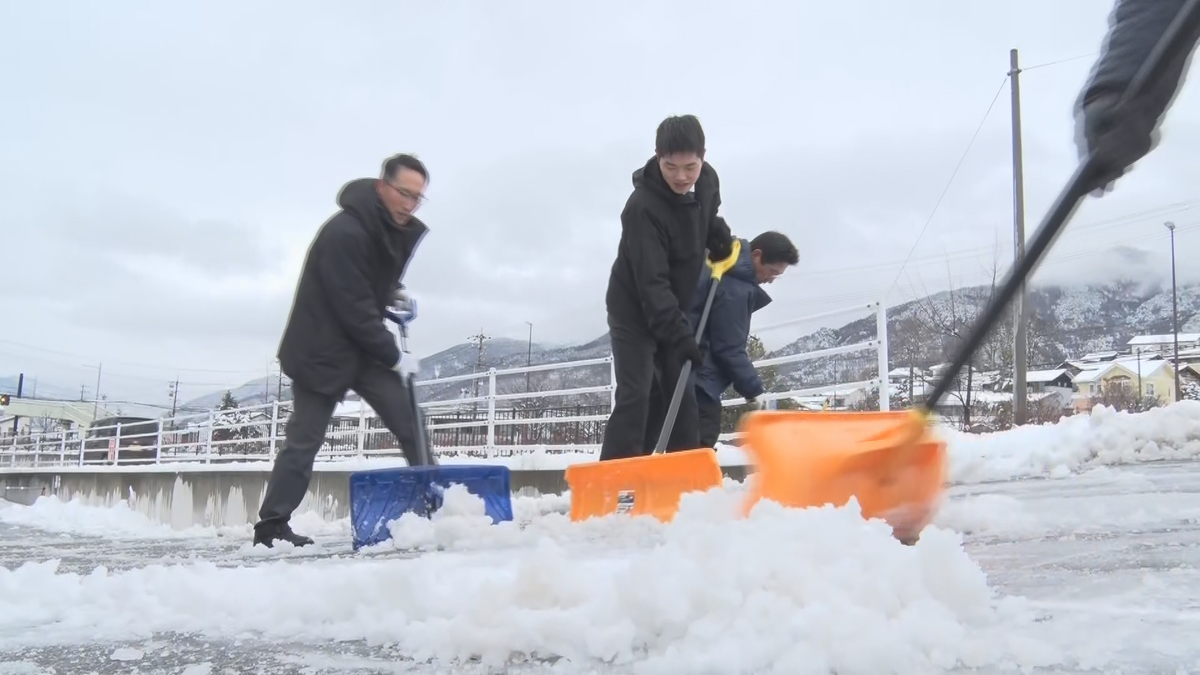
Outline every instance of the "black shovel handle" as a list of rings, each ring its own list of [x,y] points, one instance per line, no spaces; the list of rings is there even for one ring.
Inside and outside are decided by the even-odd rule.
[[[427,442],[426,429],[422,410],[416,395],[415,382],[415,375],[410,374],[404,378],[410,402],[416,448],[416,456],[421,466],[435,466],[439,464],[431,451]],[[391,312],[385,312],[386,317],[398,326],[401,338],[401,350],[403,354],[408,354],[407,343],[407,327]]]
[[[673,429],[691,372],[692,363],[689,359],[682,366],[656,445],[652,454],[660,454],[664,453],[671,433]],[[697,326],[696,339],[697,345],[701,342],[720,279],[714,277],[710,284],[703,310]]]
[[[924,408],[927,414],[933,410],[991,330],[1001,318],[1020,287],[1033,273],[1099,175],[1102,168],[1094,154],[1088,156],[1080,165],[1050,208],[1028,244],[1025,255],[1015,263],[1006,276],[999,290],[978,318],[967,338],[925,401]],[[1200,0],[1189,0],[1170,25],[1122,95],[1117,107],[1123,107],[1162,77],[1171,61],[1181,53],[1191,48],[1186,41],[1185,25],[1196,20],[1196,15],[1200,10]]]

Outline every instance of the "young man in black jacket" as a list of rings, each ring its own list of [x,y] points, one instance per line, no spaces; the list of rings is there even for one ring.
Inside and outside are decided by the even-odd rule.
[[[702,342],[705,355],[694,382],[697,403],[700,447],[714,447],[720,434],[722,409],[721,396],[730,385],[753,405],[766,389],[747,352],[752,314],[770,303],[772,299],[761,286],[771,283],[799,261],[798,250],[789,238],[779,232],[767,231],[748,242],[743,241],[738,261],[723,276],[717,288]],[[698,323],[709,287],[712,282],[710,275],[702,274],[698,283],[689,316],[693,326]]]
[[[721,202],[718,175],[705,160],[705,135],[696,116],[687,115],[667,118],[657,128],[654,156],[632,174],[634,188],[621,215],[622,234],[605,296],[616,379],[615,404],[605,429],[600,460],[639,456],[652,451],[684,362],[691,361],[698,368],[702,357],[686,312],[691,304],[698,276],[705,267],[706,249],[709,260],[724,260],[732,251],[732,234],[717,212]],[[667,449],[680,450],[698,448],[695,401],[691,387],[687,387]]]
[[[1180,16],[1188,0],[1117,0],[1109,20],[1109,29],[1103,41],[1102,52],[1078,98],[1076,110],[1076,141],[1081,158],[1095,151],[1103,168],[1089,191],[1099,194],[1111,190],[1112,184],[1155,147],[1159,139],[1158,126],[1178,91],[1195,45],[1200,38],[1200,11],[1193,10],[1186,16]],[[1188,48],[1169,61],[1165,74],[1124,107],[1117,106],[1119,98],[1141,68],[1168,27],[1178,17],[1183,20],[1183,31]]]
[[[422,203],[429,173],[417,157],[401,154],[385,160],[380,179],[356,179],[344,185],[336,198],[341,209],[320,228],[307,254],[278,353],[282,371],[292,380],[293,410],[287,421],[285,446],[277,455],[254,529],[254,543],[271,547],[280,539],[301,547],[313,541],[290,530],[289,519],[306,494],[316,455],[323,444],[329,420],[349,389],[358,392],[398,440],[409,464],[416,464],[416,426],[403,378],[419,369],[419,360],[401,352],[384,322],[384,312],[391,310],[405,321],[415,317],[414,307],[407,303],[400,281],[417,247],[427,231],[425,224],[412,215]]]

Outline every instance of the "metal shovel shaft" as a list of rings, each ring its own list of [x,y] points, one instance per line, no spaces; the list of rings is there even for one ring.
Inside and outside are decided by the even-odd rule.
[[[1034,271],[1093,184],[1094,174],[1101,169],[1094,155],[1090,155],[1080,165],[1053,204],[1036,231],[1023,257],[1015,263],[1006,276],[999,291],[985,308],[966,339],[924,403],[925,410],[929,413],[933,410],[991,330],[1005,312],[1019,288]],[[1164,33],[1120,98],[1118,108],[1126,105],[1163,77],[1173,60],[1192,47],[1187,42],[1200,13],[1200,0],[1189,0]]]
[[[682,366],[656,445],[652,454],[660,454],[664,453],[676,420],[690,375],[692,363],[689,359]],[[714,278],[710,284],[704,307],[697,327],[696,338],[696,343],[700,345],[720,279]]]

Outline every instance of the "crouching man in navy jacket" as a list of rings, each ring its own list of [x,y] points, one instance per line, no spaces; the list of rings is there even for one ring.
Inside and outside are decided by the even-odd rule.
[[[752,313],[767,305],[772,300],[761,286],[772,282],[800,260],[797,249],[784,234],[768,230],[748,243],[743,240],[739,260],[720,280],[701,345],[705,357],[694,379],[700,430],[700,447],[713,447],[718,440],[721,426],[721,395],[732,384],[738,394],[755,404],[764,391],[764,386],[747,352]],[[698,324],[712,279],[707,267],[699,281],[689,316],[693,327]]]

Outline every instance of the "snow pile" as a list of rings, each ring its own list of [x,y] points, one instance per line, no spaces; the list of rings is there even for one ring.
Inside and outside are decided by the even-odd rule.
[[[882,521],[863,521],[856,506],[799,511],[763,503],[747,518],[738,518],[738,496],[722,489],[686,497],[678,517],[667,526],[648,518],[615,517],[584,523],[581,529],[624,531],[627,547],[580,548],[578,539],[554,537],[556,526],[508,528],[506,538],[521,547],[466,552],[453,544],[475,539],[473,520],[483,509],[467,494],[447,496],[455,513],[440,519],[444,534],[456,519],[461,530],[442,537],[449,550],[406,559],[320,560],[297,565],[282,560],[236,569],[200,562],[179,566],[154,565],[113,573],[101,567],[86,575],[58,573],[56,561],[27,563],[14,570],[0,569],[0,649],[74,641],[146,638],[158,631],[195,632],[232,638],[250,633],[287,641],[362,639],[393,644],[417,659],[452,663],[475,657],[497,667],[515,658],[562,658],[581,666],[636,663],[637,673],[723,672],[844,673],[903,673],[1005,663],[1034,667],[1057,662],[1064,654],[1019,635],[1034,619],[1019,600],[996,600],[981,569],[965,555],[958,535],[931,527],[915,547],[900,546]],[[416,521],[403,521],[395,528],[400,537],[416,532]]]
[[[125,501],[118,501],[109,506],[91,505],[75,498],[65,502],[52,495],[39,497],[33,505],[27,506],[0,501],[0,523],[30,527],[56,534],[99,537],[116,540],[194,539],[220,536],[233,537],[252,537],[252,523],[239,526],[211,527],[196,525],[183,529],[176,529],[167,524],[156,522],[145,515],[130,508]],[[348,518],[329,522],[310,510],[296,514],[292,521],[295,529],[320,535],[349,535]]]
[[[1091,467],[1161,460],[1180,460],[1200,457],[1200,401],[1183,401],[1140,413],[1119,412],[1110,407],[1098,406],[1090,413],[1064,418],[1057,423],[1021,426],[1011,430],[982,434],[965,433],[943,426],[939,432],[948,444],[951,482],[956,484],[985,482],[1037,476],[1067,476]],[[747,465],[751,460],[743,450],[733,445],[718,444],[717,453],[722,465]]]
[[[112,540],[200,539],[218,537],[243,538],[250,542],[253,534],[253,524],[217,527],[195,525],[185,529],[176,529],[167,524],[156,522],[145,515],[128,507],[126,502],[118,501],[109,506],[92,505],[76,499],[64,502],[55,496],[42,496],[30,507],[0,500],[0,523],[36,528],[44,532],[68,535],[101,537]],[[565,514],[569,511],[570,494],[548,495],[536,497],[513,496],[514,525],[521,526],[550,514]],[[297,511],[290,524],[298,532],[316,537],[331,537],[349,541],[350,534],[349,519],[325,520],[317,511]],[[244,551],[251,555],[270,555],[271,551],[264,549],[252,550],[248,543]],[[462,528],[461,519],[451,518],[452,527]],[[453,506],[449,515],[454,515]],[[469,504],[465,508],[474,508]]]
[[[1060,477],[1077,473],[1087,468],[1147,461],[1192,459],[1200,456],[1200,401],[1183,401],[1140,413],[1119,412],[1109,407],[1097,406],[1091,413],[1065,418],[1057,423],[1037,426],[1023,426],[1007,431],[976,435],[947,430],[951,482],[959,484],[1038,476]]]

